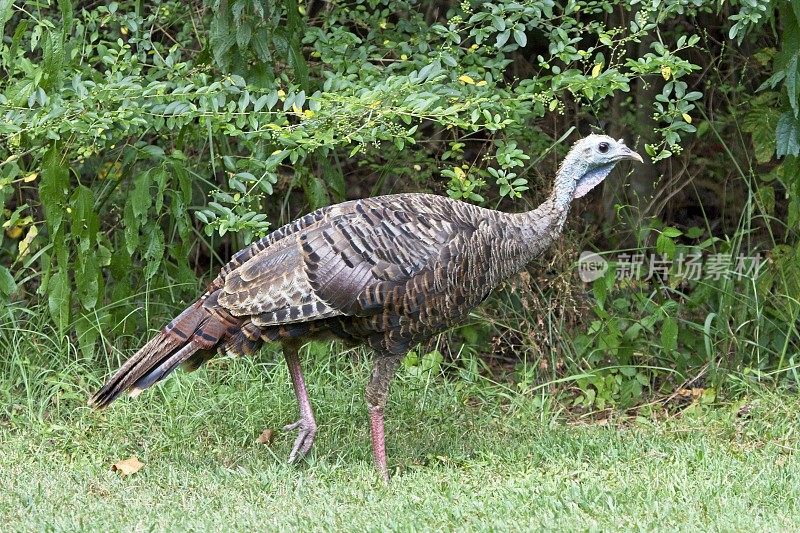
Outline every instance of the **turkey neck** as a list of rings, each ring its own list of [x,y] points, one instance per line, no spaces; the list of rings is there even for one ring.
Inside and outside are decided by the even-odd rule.
[[[505,215],[510,219],[508,227],[516,228],[517,233],[516,237],[521,245],[517,256],[513,258],[513,267],[522,268],[540,254],[555,241],[562,231],[568,214],[578,180],[588,169],[585,161],[581,159],[577,153],[570,153],[564,160],[555,178],[553,188],[547,199],[535,209],[522,213]]]

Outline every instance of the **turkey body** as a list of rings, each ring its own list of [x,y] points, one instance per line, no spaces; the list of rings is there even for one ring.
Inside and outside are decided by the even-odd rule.
[[[411,346],[458,323],[501,281],[516,270],[526,251],[518,235],[510,235],[516,228],[502,222],[506,214],[429,194],[404,194],[357,200],[319,209],[278,230],[235,255],[213,283],[203,305],[217,311],[222,319],[241,329],[247,341],[335,337],[350,343],[366,343],[379,354],[403,355]],[[232,353],[249,353],[254,347],[234,334],[225,346]]]

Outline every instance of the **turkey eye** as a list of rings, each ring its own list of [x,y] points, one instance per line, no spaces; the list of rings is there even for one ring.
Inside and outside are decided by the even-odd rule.
[[[601,142],[598,146],[598,150],[602,153],[604,153],[608,152],[609,148],[609,144],[605,142]]]

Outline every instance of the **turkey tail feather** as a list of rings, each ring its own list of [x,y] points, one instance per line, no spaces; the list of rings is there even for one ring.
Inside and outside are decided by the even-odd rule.
[[[181,313],[129,359],[122,366],[89,401],[89,405],[96,408],[106,407],[125,391],[130,391],[130,396],[136,396],[143,390],[164,378],[183,362],[189,359],[198,351],[206,351],[212,349],[238,330],[239,321],[215,306],[216,298],[202,298]]]
[[[132,385],[129,395],[132,397],[138,396],[142,391],[160,380],[174,370],[179,364],[193,355],[199,348],[194,342],[189,342],[174,353],[170,355],[157,366],[141,377]]]

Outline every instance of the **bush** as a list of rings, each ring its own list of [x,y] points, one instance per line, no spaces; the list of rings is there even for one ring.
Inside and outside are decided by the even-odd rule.
[[[699,249],[734,255],[762,251],[772,258],[765,272],[744,286],[731,283],[686,284],[671,277],[660,291],[646,285],[621,289],[607,278],[594,283],[592,315],[573,320],[577,342],[565,352],[569,369],[644,366],[642,371],[620,371],[636,397],[669,367],[684,374],[701,364],[784,371],[796,353],[798,181],[797,18],[789,2],[742,3],[730,14],[710,2],[579,1],[558,5],[550,0],[440,3],[395,0],[273,5],[256,0],[88,4],[62,2],[0,2],[0,64],[3,76],[0,166],[1,236],[0,294],[25,305],[44,299],[57,330],[74,332],[84,351],[92,352],[102,329],[117,324],[121,334],[141,326],[131,313],[151,297],[184,300],[196,295],[197,277],[212,273],[238,248],[304,211],[349,197],[410,190],[429,190],[493,207],[523,209],[530,190],[547,190],[556,159],[544,155],[555,146],[562,154],[572,124],[641,139],[654,165],[649,173],[631,176],[633,190],[645,190],[658,172],[671,176],[681,165],[698,169],[692,155],[722,145],[726,156],[705,158],[710,169],[725,173],[735,164],[737,193],[747,207],[735,228],[707,219],[701,235],[665,211],[673,191],[657,188],[655,213],[607,186],[598,223],[629,212],[641,229],[635,243],[641,253],[656,235],[655,249],[670,256]],[[738,53],[729,38],[756,51],[741,73],[742,88],[728,91],[724,105],[703,99],[704,90],[722,91],[723,65]],[[610,249],[631,243],[600,233],[588,237]],[[739,140],[741,131],[751,132],[756,166]],[[770,19],[781,29],[777,42],[764,24]],[[681,147],[689,139],[691,154]]]

